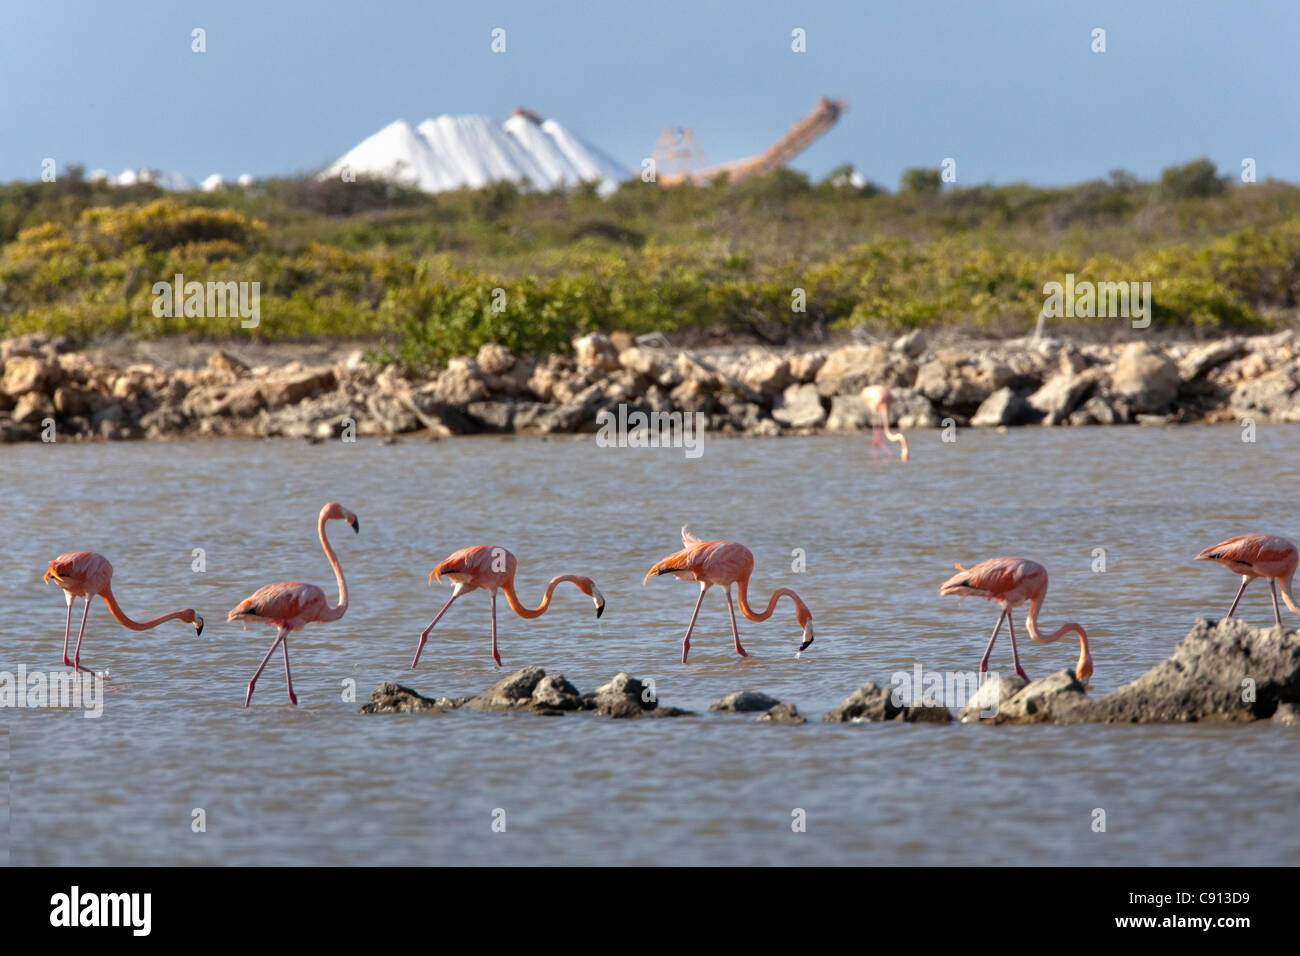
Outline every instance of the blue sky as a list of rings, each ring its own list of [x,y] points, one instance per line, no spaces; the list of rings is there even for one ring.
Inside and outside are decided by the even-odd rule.
[[[519,104],[552,117],[632,168],[648,155],[665,125],[691,125],[711,163],[752,155],[773,142],[823,94],[845,97],[852,106],[834,129],[792,164],[818,177],[844,161],[891,188],[904,168],[955,158],[959,183],[1026,181],[1056,185],[1096,177],[1120,166],[1149,179],[1166,165],[1208,154],[1225,172],[1238,172],[1243,157],[1255,158],[1260,176],[1300,181],[1300,2],[1161,0],[1062,3],[1051,0],[720,2],[593,3],[564,0],[501,2],[270,0],[74,2],[15,2],[0,11],[0,180],[38,178],[43,157],[117,171],[142,164],[201,178],[209,173],[267,175],[317,169],[396,118],[415,122],[440,113],[484,113],[502,121]],[[491,29],[506,28],[507,53],[490,52]],[[190,30],[206,29],[207,53],[190,52]],[[1106,29],[1107,53],[1090,51],[1092,28]],[[807,31],[807,53],[791,52],[791,29]]]

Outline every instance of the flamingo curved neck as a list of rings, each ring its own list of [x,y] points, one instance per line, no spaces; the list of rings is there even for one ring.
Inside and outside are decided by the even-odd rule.
[[[1294,574],[1280,581],[1280,585],[1279,589],[1283,601],[1286,605],[1293,613],[1300,614],[1300,606],[1297,606],[1291,594]]]
[[[318,533],[323,549],[330,564],[334,571],[339,592],[339,599],[338,603],[323,620],[334,620],[342,617],[348,606],[348,598],[346,582],[337,556],[327,539],[325,530],[326,519],[323,514],[318,521]]]
[[[780,588],[773,592],[764,611],[760,612],[755,612],[748,602],[748,578],[740,578],[737,582],[737,601],[743,615],[749,620],[757,622],[765,621],[773,614],[779,599],[783,596],[789,596],[796,606],[797,616],[801,623],[811,616],[805,604],[793,590],[786,588]]]
[[[114,618],[123,626],[134,631],[141,631],[148,630],[168,621],[180,618],[185,614],[184,610],[173,611],[150,620],[142,622],[135,621],[125,614],[118,604],[112,592],[110,587],[106,587],[101,595]]]
[[[1031,638],[1036,642],[1042,644],[1049,644],[1058,641],[1068,633],[1074,632],[1079,637],[1080,645],[1080,664],[1086,660],[1090,660],[1090,652],[1086,632],[1082,626],[1074,622],[1068,622],[1062,625],[1049,635],[1044,635],[1040,629],[1037,618],[1041,605],[1041,599],[1031,602],[1030,610],[1026,618],[1026,626]]]
[[[539,617],[548,609],[555,589],[562,583],[569,582],[579,585],[580,578],[575,575],[565,574],[554,577],[548,583],[541,601],[537,607],[531,609],[525,606],[519,599],[515,590],[513,580],[502,585],[502,590],[511,609],[519,616],[526,619],[531,619]]]
[[[899,443],[904,456],[908,455],[908,449],[906,440],[904,436],[901,432],[891,432],[888,423],[887,417],[883,429],[884,435],[889,441]]]

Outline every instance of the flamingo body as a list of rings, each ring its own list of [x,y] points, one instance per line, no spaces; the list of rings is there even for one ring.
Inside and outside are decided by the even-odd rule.
[[[68,610],[64,642],[63,663],[77,670],[93,673],[90,669],[79,664],[79,653],[84,633],[90,602],[96,595],[101,597],[116,620],[128,629],[136,631],[149,630],[167,621],[178,620],[195,625],[197,635],[203,631],[203,620],[191,607],[174,611],[144,622],[134,621],[125,614],[117,603],[111,589],[112,567],[107,559],[94,552],[82,551],[65,553],[50,561],[43,580],[48,583],[52,579],[64,591]],[[70,634],[72,604],[75,597],[84,598],[83,618],[73,659],[69,660],[67,651]]]
[[[411,667],[415,668],[430,633],[442,616],[457,598],[472,591],[482,589],[490,592],[492,656],[497,667],[502,665],[497,645],[496,598],[498,590],[503,593],[511,609],[519,616],[526,619],[540,617],[549,607],[555,590],[560,583],[571,583],[594,601],[597,618],[601,617],[605,608],[605,599],[592,580],[585,575],[560,574],[549,581],[540,604],[535,608],[528,608],[518,598],[515,587],[517,559],[508,549],[493,545],[477,545],[460,549],[439,562],[430,573],[429,582],[446,580],[453,585],[453,593],[428,626],[421,632]]]
[[[735,585],[742,614],[751,621],[764,621],[772,615],[781,596],[789,596],[795,605],[797,620],[803,628],[802,640],[797,653],[801,654],[814,640],[812,615],[800,597],[792,589],[782,588],[773,593],[764,612],[755,611],[749,606],[747,590],[754,563],[753,554],[747,547],[732,541],[706,541],[693,537],[684,525],[682,532],[683,549],[666,557],[654,565],[646,574],[643,585],[654,576],[669,574],[680,579],[700,582],[700,594],[682,644],[682,664],[687,661],[691,636],[705,592],[714,585],[724,588],[732,628],[734,649],[740,656],[749,656],[740,644],[730,588]]]
[[[1025,558],[996,558],[981,562],[968,569],[957,564],[958,573],[945,581],[940,590],[940,595],[977,596],[999,603],[1003,608],[980,664],[981,678],[986,671],[989,658],[1003,620],[1008,623],[1015,672],[1025,680],[1030,680],[1019,662],[1011,610],[1029,601],[1026,625],[1032,639],[1038,643],[1053,643],[1069,632],[1075,632],[1080,640],[1080,653],[1075,670],[1076,679],[1085,683],[1094,670],[1086,633],[1079,624],[1071,622],[1063,625],[1050,635],[1045,635],[1040,631],[1037,618],[1048,588],[1048,572],[1041,564]]]
[[[1281,626],[1280,609],[1278,605],[1279,584],[1282,599],[1293,612],[1300,614],[1300,610],[1291,594],[1293,580],[1300,558],[1295,545],[1287,539],[1275,535],[1249,534],[1231,538],[1203,550],[1193,559],[1213,561],[1242,576],[1242,582],[1226,616],[1232,618],[1247,584],[1258,577],[1268,581],[1275,615],[1275,625]]]
[[[287,635],[309,623],[333,621],[342,618],[348,607],[347,587],[337,556],[327,540],[325,529],[328,520],[344,520],[359,534],[359,519],[335,501],[323,506],[318,517],[318,534],[323,550],[335,574],[339,592],[339,603],[331,608],[323,590],[317,586],[300,582],[281,582],[263,586],[228,612],[227,621],[262,623],[277,627],[277,636],[247,687],[245,707],[249,706],[256,682],[277,646],[282,647],[288,697],[292,704],[298,704],[293,690],[287,648]]]

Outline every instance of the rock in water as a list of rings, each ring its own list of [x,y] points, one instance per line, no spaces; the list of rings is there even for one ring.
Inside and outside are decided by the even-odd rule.
[[[1279,704],[1279,705],[1272,718],[1273,722],[1289,726],[1300,726],[1300,706],[1287,702]]]
[[[994,719],[1015,694],[1027,686],[1027,682],[1015,674],[994,676],[986,680],[960,711],[959,718],[962,723],[976,722],[982,719]]]
[[[939,723],[944,724],[951,723],[953,719],[951,712],[947,707],[940,704],[928,703],[921,703],[905,706],[902,710],[900,717],[905,723]]]
[[[618,718],[636,718],[647,712],[657,709],[657,701],[650,689],[639,680],[624,672],[620,672],[610,681],[582,697],[582,708],[593,710],[603,715]]]
[[[560,674],[545,675],[537,684],[533,690],[531,699],[535,706],[562,711],[577,710],[581,708],[581,700],[577,689]]]
[[[578,692],[561,674],[547,675],[543,668],[533,665],[511,673],[483,692],[465,702],[467,709],[482,711],[525,710],[537,713],[550,713],[579,709],[581,704]]]
[[[1072,670],[1064,669],[1047,677],[1027,683],[1017,675],[987,681],[961,711],[962,722],[985,721],[991,723],[1033,723],[1054,720],[1087,700],[1085,687],[1076,679]]]
[[[390,681],[382,684],[372,693],[371,700],[360,708],[360,712],[365,714],[386,713],[442,712],[454,708],[457,704],[445,698],[432,699],[423,696],[413,690]]]
[[[902,707],[893,702],[891,688],[881,687],[873,682],[867,682],[856,690],[837,707],[823,715],[823,722],[880,721],[892,719],[902,711]]]
[[[822,722],[877,722],[899,719],[907,723],[924,722],[947,723],[952,719],[951,713],[943,705],[922,703],[903,705],[895,702],[893,688],[880,686],[872,682],[868,682],[856,690],[837,707],[823,715]]]
[[[1300,704],[1300,631],[1255,627],[1233,618],[1213,622],[1202,618],[1175,649],[1173,655],[1131,683],[1102,698],[1077,705],[1053,719],[1071,723],[1083,721],[1132,722],[1193,721],[1208,719],[1249,720],[1272,717],[1282,704]]]
[[[709,706],[708,711],[737,712],[767,711],[781,704],[778,700],[760,692],[746,691],[740,691],[729,695],[715,702]]]
[[[787,703],[778,703],[766,711],[757,718],[757,722],[765,722],[785,724],[801,724],[806,722],[805,718],[799,715],[795,706]]]

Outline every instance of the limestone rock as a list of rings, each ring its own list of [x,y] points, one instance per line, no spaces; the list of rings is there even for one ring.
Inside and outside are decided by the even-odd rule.
[[[806,722],[805,718],[799,714],[795,706],[788,703],[777,703],[755,719],[759,722],[786,724],[801,724]]]
[[[748,691],[740,691],[731,694],[715,702],[709,706],[708,711],[738,712],[767,711],[777,706],[780,702],[776,699],[760,692]]]
[[[1176,397],[1180,378],[1178,367],[1162,352],[1147,342],[1139,341],[1127,345],[1119,357],[1111,376],[1110,389],[1112,393],[1132,406],[1135,412],[1156,412],[1171,404]]]
[[[971,419],[971,425],[975,427],[988,427],[1007,426],[1019,424],[1027,415],[1026,402],[1009,387],[1003,387],[993,393],[983,401]]]
[[[811,427],[821,424],[826,418],[826,412],[822,405],[818,387],[813,385],[790,385],[774,403],[772,411],[772,418],[786,427]]]
[[[504,346],[493,343],[487,343],[480,347],[477,356],[477,365],[486,373],[492,375],[503,375],[514,367],[516,360],[510,350]]]

